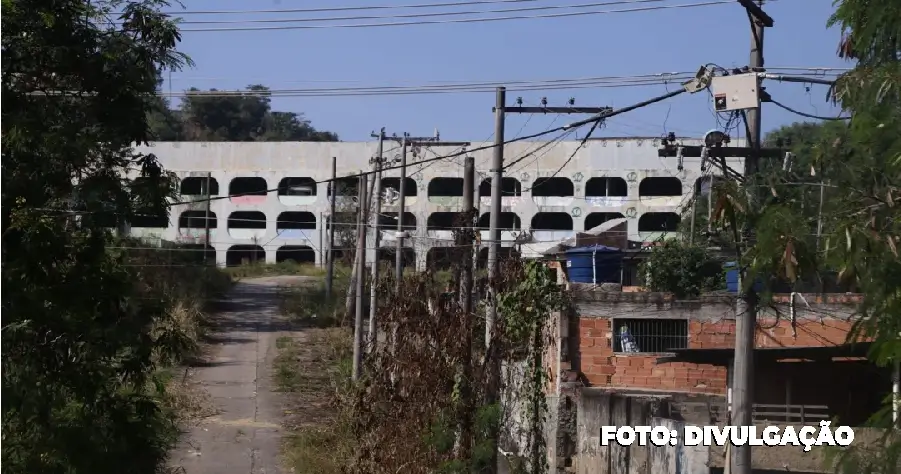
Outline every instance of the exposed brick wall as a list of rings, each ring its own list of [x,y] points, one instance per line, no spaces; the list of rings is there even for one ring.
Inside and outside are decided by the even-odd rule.
[[[613,348],[612,318],[688,319],[688,348],[734,348],[735,322],[731,297],[713,296],[690,302],[673,301],[668,295],[649,293],[612,293],[577,289],[578,340],[572,341],[580,370],[592,386],[645,389],[725,395],[727,373],[724,367],[683,363],[656,364],[661,354],[615,354]],[[761,312],[758,322],[756,343],[758,347],[813,347],[843,344],[853,324],[853,306],[860,298],[856,295],[830,295],[806,298],[810,308],[796,299],[793,322],[787,295],[776,297],[776,309]]]

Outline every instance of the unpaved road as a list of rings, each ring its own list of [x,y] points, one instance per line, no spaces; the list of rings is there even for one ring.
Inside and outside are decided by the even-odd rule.
[[[217,415],[204,419],[184,435],[171,457],[170,464],[186,474],[272,474],[284,472],[279,463],[282,411],[281,396],[275,392],[271,374],[273,360],[276,355],[276,341],[281,335],[290,334],[287,322],[279,312],[278,288],[303,282],[310,277],[287,276],[246,279],[236,284],[217,316],[218,324],[211,338],[213,344],[206,362],[192,369],[192,379],[207,391]]]

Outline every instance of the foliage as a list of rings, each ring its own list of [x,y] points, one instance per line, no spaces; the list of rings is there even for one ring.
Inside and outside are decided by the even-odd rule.
[[[251,85],[246,88],[246,93],[217,94],[215,89],[205,92],[191,87],[177,110],[172,110],[166,100],[160,99],[156,101],[149,117],[155,138],[160,141],[324,141],[328,142],[339,140],[335,133],[317,130],[300,113],[273,111],[271,107],[271,93],[267,87],[260,85]]]
[[[529,472],[539,474],[547,471],[546,444],[544,437],[544,424],[548,408],[545,393],[550,381],[545,365],[544,353],[552,339],[550,331],[551,312],[564,310],[569,305],[565,294],[557,283],[553,272],[540,262],[531,261],[518,265],[514,263],[506,267],[511,283],[505,292],[498,295],[498,310],[504,332],[504,341],[508,345],[506,361],[516,361],[516,355],[524,349],[528,361],[525,372],[525,379],[512,398],[516,400],[525,400],[525,410],[529,424],[526,438]]]
[[[725,288],[725,280],[722,262],[718,260],[703,247],[698,245],[691,245],[679,239],[663,239],[650,253],[649,257],[639,266],[639,272],[645,279],[645,286],[651,291],[672,293],[676,298],[691,298],[696,297],[705,292],[721,290]]]
[[[162,387],[153,377],[162,361],[178,359],[191,332],[175,320],[168,299],[160,298],[160,287],[149,283],[124,251],[109,248],[123,245],[113,240],[100,217],[113,214],[121,224],[141,212],[166,216],[165,198],[171,191],[171,181],[152,155],[136,154],[131,145],[147,141],[151,135],[147,118],[158,104],[154,97],[161,69],[182,67],[189,60],[173,50],[180,38],[175,25],[158,11],[166,3],[153,0],[138,2],[112,1],[108,2],[12,0],[3,2],[2,167],[3,253],[3,463],[10,472],[112,472],[151,473],[160,469],[176,432],[173,417],[161,408]],[[113,22],[110,11],[124,12]]]

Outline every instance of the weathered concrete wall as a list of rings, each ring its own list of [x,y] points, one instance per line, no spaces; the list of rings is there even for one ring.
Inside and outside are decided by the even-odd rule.
[[[263,197],[220,199],[213,201],[211,207],[218,221],[213,242],[219,263],[224,263],[227,250],[234,245],[255,243],[243,234],[231,235],[226,231],[228,215],[237,210],[254,210],[265,212],[267,227],[258,240],[265,243],[266,261],[274,261],[276,249],[288,245],[303,245],[315,250],[317,263],[321,260],[322,250],[318,235],[328,211],[327,185],[321,181],[330,178],[330,160],[336,156],[338,176],[345,176],[370,168],[369,159],[376,154],[376,143],[323,143],[303,142],[267,143],[192,142],[188,143],[157,143],[137,147],[138,151],[155,154],[164,166],[181,177],[212,175],[219,185],[219,196],[226,196],[231,180],[238,177],[259,177],[265,179],[268,189],[276,188],[284,177],[304,177],[319,181],[314,197],[278,197],[275,192]],[[645,212],[678,212],[679,204],[692,192],[696,179],[702,175],[699,158],[684,158],[682,170],[676,160],[661,160],[658,156],[659,139],[607,139],[591,141],[583,146],[576,141],[562,142],[544,154],[539,167],[507,175],[517,180],[524,191],[520,197],[503,197],[504,211],[519,214],[522,229],[529,229],[537,212],[565,212],[573,218],[573,231],[535,231],[547,238],[564,238],[584,229],[585,219],[594,212],[617,212],[628,218],[628,232],[632,239],[651,238],[655,233],[639,232],[638,221]],[[406,175],[415,183],[415,189],[408,189],[407,210],[416,217],[415,238],[405,241],[416,251],[418,265],[424,266],[426,251],[442,242],[425,237],[440,237],[441,231],[427,230],[427,219],[432,212],[457,212],[462,204],[460,197],[428,197],[428,185],[434,177],[462,177],[463,170],[458,160],[441,160],[422,165],[411,164]],[[283,211],[306,211],[315,214],[316,224],[312,239],[277,235],[275,221]],[[134,234],[199,243],[197,232],[178,228],[179,215],[190,206],[174,206],[168,227],[133,229]],[[651,177],[678,177],[682,183],[682,196],[639,198],[638,188],[642,180]],[[533,195],[529,190],[537,178],[552,176],[571,180],[574,190],[574,197],[556,199]],[[604,177],[622,178],[627,184],[627,196],[608,198],[587,192],[590,179]],[[479,183],[489,175],[491,147],[474,152]],[[409,155],[410,162],[458,152],[456,147],[432,147],[419,150],[419,156]],[[504,146],[508,156],[521,156],[534,149],[535,143],[519,142]],[[480,196],[480,213],[487,212],[489,196]],[[385,202],[384,213],[397,213],[397,203]],[[384,173],[384,178],[398,178],[400,171],[392,168]],[[394,245],[392,233],[383,234],[384,246]],[[741,170],[741,159],[731,159],[729,165]],[[684,139],[685,145],[700,145],[702,140]],[[491,143],[472,143],[471,150]]]

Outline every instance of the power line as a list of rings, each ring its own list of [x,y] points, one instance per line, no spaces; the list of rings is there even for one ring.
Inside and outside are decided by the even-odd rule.
[[[781,103],[771,98],[770,98],[769,102],[789,112],[808,118],[820,120],[834,121],[849,120],[852,118],[850,117],[835,117],[821,116],[807,113],[796,110]]]
[[[375,16],[352,16],[317,18],[285,18],[234,20],[219,20],[179,21],[178,25],[221,24],[241,24],[294,23],[340,21],[351,20],[386,20],[393,19],[426,18],[471,15],[522,12],[585,8],[589,8],[627,4],[658,3],[667,0],[615,0],[609,1],[568,5],[560,5],[533,7],[528,7],[488,10],[477,10],[445,12],[417,13]]]
[[[404,9],[449,7],[475,5],[496,4],[521,3],[534,2],[543,0],[480,0],[476,1],[466,1],[443,3],[396,5],[386,5],[338,7],[303,8],[281,9],[255,10],[231,10],[209,11],[168,11],[163,13],[169,15],[243,14],[278,13],[305,13],[328,12],[351,11]],[[124,12],[115,12],[119,15],[124,14]]]
[[[202,28],[180,29],[180,33],[197,32],[259,31],[279,30],[318,29],[347,28],[363,28],[447,24],[454,24],[532,19],[561,18],[604,14],[638,12],[699,7],[717,5],[733,4],[732,0],[720,0],[716,1],[671,5],[664,5],[649,7],[641,7],[612,10],[600,10],[584,12],[575,12],[533,15],[519,15],[500,17],[461,19],[415,21],[381,23],[367,23],[320,25],[306,25],[246,27]]]

